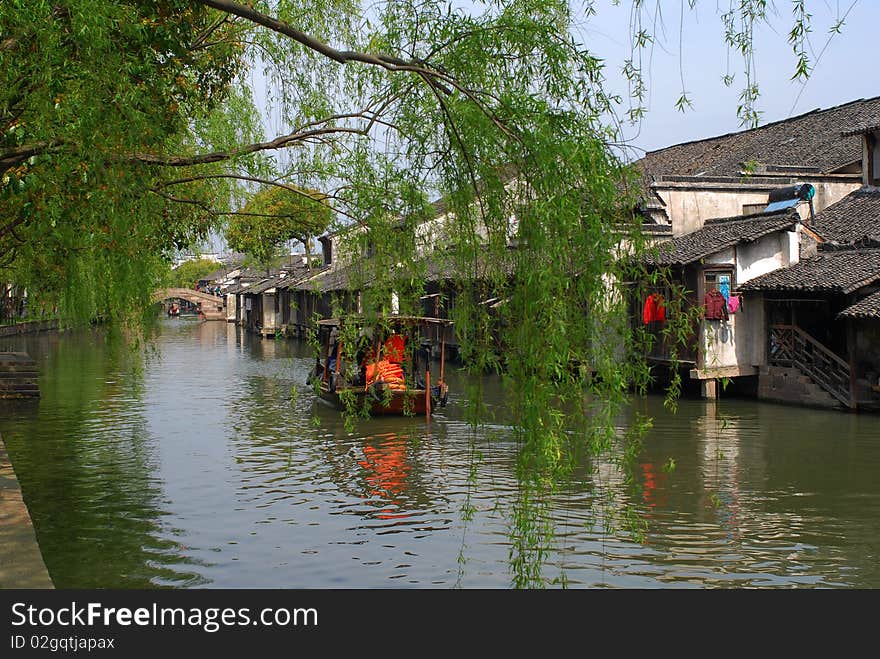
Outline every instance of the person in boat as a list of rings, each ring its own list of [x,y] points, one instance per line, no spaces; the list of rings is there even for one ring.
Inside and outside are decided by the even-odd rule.
[[[387,338],[381,348],[380,359],[376,360],[373,356],[372,350],[368,351],[366,359],[361,364],[361,369],[363,373],[363,385],[365,389],[377,395],[385,388],[401,391],[407,389],[406,378],[403,367],[406,344],[406,337],[400,334],[394,333]]]

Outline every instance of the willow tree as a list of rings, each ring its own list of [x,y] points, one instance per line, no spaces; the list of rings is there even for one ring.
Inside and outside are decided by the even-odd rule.
[[[313,190],[306,190],[281,184],[267,186],[256,192],[250,200],[230,218],[225,235],[227,243],[232,249],[251,255],[261,266],[268,268],[280,255],[281,247],[293,240],[299,241],[304,246],[307,265],[311,267],[311,240],[328,229],[333,219],[331,210],[320,193]]]
[[[365,9],[350,0],[229,2],[69,0],[52,6],[35,0],[8,0],[0,5],[0,165],[3,174],[0,231],[7,278],[73,299],[94,291],[88,311],[123,309],[136,290],[147,300],[151,268],[176,245],[191,243],[229,214],[242,213],[250,185],[276,184],[322,191],[321,200],[341,225],[352,226],[370,259],[354,259],[353,285],[364,285],[364,312],[379,314],[392,291],[399,294],[401,311],[415,310],[428,268],[450,272],[457,283],[455,314],[465,368],[476,376],[468,409],[475,436],[486,419],[480,400],[480,374],[494,370],[504,372],[518,454],[519,495],[511,515],[511,562],[515,586],[542,585],[542,563],[554,530],[546,504],[582,453],[630,456],[638,449],[637,435],[619,431],[614,421],[632,390],[645,384],[648,374],[627,321],[625,283],[639,274],[620,252],[646,249],[633,210],[638,190],[616,148],[616,101],[605,92],[602,59],[574,37],[573,25],[592,7],[555,0],[501,0],[458,7],[451,2],[390,0]],[[726,39],[750,63],[751,28],[766,14],[767,0],[744,0],[725,13]],[[280,135],[264,140],[244,63],[264,72]],[[633,0],[632,118],[638,118],[645,89],[637,55],[652,38],[639,22],[648,2]],[[749,122],[757,93],[748,74],[741,115]],[[803,10],[790,37],[797,53],[810,22]],[[492,311],[481,300],[502,300]],[[507,328],[499,346],[497,328]]]
[[[192,123],[207,116],[230,97],[230,83],[242,67],[244,48],[230,39],[230,22],[201,6],[180,2],[121,2],[66,0],[54,3],[12,0],[0,3],[0,280],[13,282],[50,307],[58,304],[63,315],[86,318],[98,315],[119,318],[147,304],[172,252],[205,237],[215,217],[199,206],[174,202],[160,184],[168,178],[155,163],[156,154],[185,153],[196,149]],[[199,182],[203,193],[218,186],[207,180]]]

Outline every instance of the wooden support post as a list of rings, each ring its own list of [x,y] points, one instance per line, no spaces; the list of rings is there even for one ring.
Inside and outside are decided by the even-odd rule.
[[[847,342],[847,349],[849,368],[849,387],[850,409],[856,409],[858,404],[857,397],[855,352],[856,340],[855,329],[851,318],[846,318]]]
[[[440,373],[439,382],[441,386],[444,381],[445,350],[445,328],[441,327],[441,338]]]
[[[430,370],[426,370],[425,379],[425,395],[426,413],[426,417],[430,417],[431,411],[431,391],[430,374]]]
[[[328,330],[328,334],[326,340],[324,353],[325,355],[325,360],[323,365],[322,380],[323,384],[327,382],[328,374],[328,368],[330,352],[330,334]]]

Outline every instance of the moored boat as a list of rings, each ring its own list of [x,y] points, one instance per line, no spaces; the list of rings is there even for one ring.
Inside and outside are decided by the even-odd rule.
[[[442,329],[452,324],[451,320],[414,316],[389,316],[370,323],[358,317],[342,319],[327,319],[318,321],[320,352],[308,381],[321,399],[341,409],[360,412],[365,410],[371,415],[429,415],[447,403],[448,387],[444,379],[445,359],[445,335]],[[440,327],[439,375],[432,380],[433,345],[425,340],[424,328]]]

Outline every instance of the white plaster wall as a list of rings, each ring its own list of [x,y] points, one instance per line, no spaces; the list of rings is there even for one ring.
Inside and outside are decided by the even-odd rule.
[[[276,330],[275,297],[275,293],[263,293],[262,305],[263,317],[262,328],[263,332],[272,331]]]
[[[226,294],[226,320],[229,322],[234,322],[236,319],[237,303],[238,297],[234,294]]]
[[[763,299],[759,296],[750,296],[748,300],[744,300],[739,311],[730,315],[729,320],[703,320],[701,331],[703,339],[702,353],[703,357],[702,368],[763,366],[766,360],[764,328],[764,310]]]
[[[743,212],[743,206],[754,204],[767,204],[770,189],[748,190],[698,189],[699,183],[695,183],[693,188],[655,188],[656,192],[663,200],[666,205],[666,213],[672,225],[674,236],[686,234],[702,228],[707,219],[740,216]],[[861,182],[828,180],[814,181],[805,180],[815,186],[816,193],[812,202],[815,213],[836,202],[861,186]],[[798,210],[804,220],[809,219],[809,203],[804,203],[798,206]],[[790,185],[787,181],[780,181],[778,188]]]
[[[332,261],[334,266],[347,264],[359,257],[359,235],[366,230],[363,226],[358,225],[354,225],[341,230],[337,233],[331,236]]]
[[[789,234],[795,235],[795,249],[797,249],[796,236],[793,232],[781,232],[768,235],[752,243],[739,244],[736,248],[736,286],[740,285],[759,276],[788,265],[791,263],[790,242]],[[795,253],[795,263],[798,257]]]
[[[429,253],[435,249],[438,244],[445,244],[448,240],[449,232],[447,229],[447,224],[453,222],[455,218],[454,214],[449,213],[430,220],[426,221],[415,227],[415,240],[417,253],[421,255]]]
[[[738,216],[742,214],[744,204],[767,204],[768,191],[744,192],[736,191],[706,190],[666,189],[657,191],[666,203],[667,213],[671,222],[674,236],[683,235],[701,229],[707,219]]]
[[[703,320],[701,331],[703,339],[702,353],[703,357],[703,368],[708,369],[725,367],[738,365],[737,354],[736,328],[738,324],[740,313],[731,316],[729,320]]]
[[[736,261],[736,253],[735,248],[731,247],[711,255],[705,259],[705,263],[713,265],[734,265]]]
[[[751,295],[747,301],[743,296],[742,307],[727,320],[704,320],[701,327],[703,368],[764,366],[766,359],[763,297]],[[792,258],[797,261],[797,232],[776,232],[751,243],[742,244],[718,253],[707,259],[707,263],[718,264],[735,263],[736,273],[734,290],[740,285],[758,276],[789,265]]]
[[[835,181],[824,181],[816,182],[808,181],[815,187],[816,191],[813,201],[814,211],[817,213],[830,205],[839,201],[844,197],[853,191],[861,188],[861,181],[857,182]],[[809,213],[809,209],[807,205],[807,214]]]

